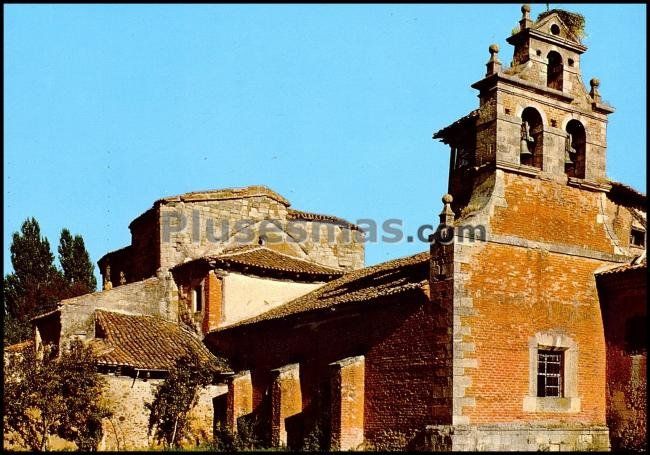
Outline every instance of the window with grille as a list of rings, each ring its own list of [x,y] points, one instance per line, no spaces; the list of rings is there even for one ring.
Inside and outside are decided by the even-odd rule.
[[[538,350],[537,397],[563,397],[563,392],[564,351],[560,351]]]

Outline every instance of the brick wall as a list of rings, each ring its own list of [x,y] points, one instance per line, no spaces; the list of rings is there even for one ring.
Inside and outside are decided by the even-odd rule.
[[[605,350],[601,316],[593,272],[602,264],[598,261],[506,245],[489,244],[473,259],[474,263],[460,270],[471,275],[466,285],[472,300],[473,313],[461,317],[462,325],[471,328],[471,334],[463,336],[463,342],[472,343],[474,352],[470,356],[478,366],[469,372],[470,383],[465,392],[467,396],[474,397],[475,405],[463,409],[471,423],[489,423],[519,421],[590,422],[594,424],[605,424]],[[529,339],[537,333],[547,331],[561,332],[576,342],[579,348],[578,371],[578,393],[581,399],[581,412],[572,413],[524,412],[523,407],[524,398],[529,394]]]
[[[202,323],[202,331],[205,333],[216,328],[220,325],[223,316],[222,312],[223,300],[223,285],[222,278],[217,276],[212,270],[207,275],[204,281],[204,314],[205,312]]]
[[[441,439],[451,439],[454,450],[530,450],[530,440],[538,448],[608,448],[605,422],[606,398],[605,341],[595,275],[602,267],[629,260],[631,253],[617,237],[629,232],[630,218],[601,192],[582,189],[554,180],[497,169],[477,187],[461,224],[485,227],[487,242],[458,237],[453,250],[453,358],[453,419],[455,431],[451,437],[439,429],[431,429]],[[564,351],[565,393],[560,400],[538,400],[536,390],[537,346],[555,346]],[[440,246],[432,249],[432,274],[439,255],[444,261]]]
[[[639,450],[647,447],[647,402],[647,337],[643,324],[631,324],[635,318],[639,320],[647,320],[647,268],[620,273],[599,275],[598,284],[601,300],[607,349],[607,423],[610,429],[612,450]]]
[[[495,212],[490,221],[491,233],[521,237],[528,240],[571,246],[614,254],[614,245],[610,235],[612,231],[611,220],[604,221],[601,203],[602,193],[583,190],[552,181],[546,181],[509,173],[503,173],[504,197],[506,203],[503,207],[495,207]]]
[[[254,408],[262,410],[274,379],[269,371],[291,363],[299,363],[302,399],[304,434],[309,433],[308,422],[319,419],[309,413],[327,406],[316,406],[330,388],[330,363],[361,354],[365,356],[365,379],[364,438],[372,446],[380,448],[403,447],[430,423],[449,423],[449,408],[436,407],[436,393],[442,394],[445,390],[435,387],[438,377],[449,377],[447,330],[441,337],[436,320],[443,317],[440,307],[427,303],[427,297],[420,290],[364,307],[363,313],[355,311],[336,312],[327,318],[300,319],[295,326],[283,321],[210,334],[206,339],[209,346],[232,357],[236,370],[251,369],[254,392]]]
[[[331,436],[330,445],[330,450],[351,450],[361,447],[364,441],[365,376],[365,358],[361,356],[349,358],[330,364],[331,392],[331,423],[330,432]]]

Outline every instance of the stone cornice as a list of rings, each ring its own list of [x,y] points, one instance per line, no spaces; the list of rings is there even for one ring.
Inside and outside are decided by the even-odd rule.
[[[561,91],[537,84],[518,78],[511,76],[503,72],[499,72],[474,83],[471,87],[481,91],[496,86],[497,82],[504,82],[519,87],[554,98],[558,99],[567,103],[571,103],[574,99],[574,97]]]
[[[543,242],[531,240],[512,235],[496,234],[491,234],[488,232],[486,241],[475,238],[471,239],[457,234],[456,238],[463,243],[466,241],[472,242],[481,241],[530,249],[534,249],[546,251],[550,253],[560,254],[585,258],[616,263],[628,263],[631,257],[618,254],[602,252],[571,245]],[[457,232],[463,232],[463,230],[456,229]]]

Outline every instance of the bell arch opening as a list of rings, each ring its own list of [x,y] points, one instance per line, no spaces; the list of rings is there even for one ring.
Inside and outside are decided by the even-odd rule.
[[[583,179],[585,178],[586,158],[586,134],[584,126],[576,119],[569,121],[566,127],[565,154],[565,172],[568,176]]]
[[[547,87],[561,91],[562,91],[563,87],[563,64],[561,55],[555,51],[550,51],[547,56]]]
[[[535,108],[528,107],[523,110],[521,118],[520,164],[530,166],[542,169],[543,159],[543,123],[541,115]]]

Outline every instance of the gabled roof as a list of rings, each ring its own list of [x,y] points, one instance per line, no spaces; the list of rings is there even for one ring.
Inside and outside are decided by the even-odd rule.
[[[274,271],[296,275],[304,275],[322,279],[343,275],[344,271],[315,263],[311,261],[284,254],[261,245],[246,245],[226,250],[219,254],[206,256],[174,266],[171,270],[179,270],[185,268],[190,264],[204,264],[212,268],[217,267],[241,269],[246,268],[256,271]]]
[[[199,339],[178,324],[152,316],[130,315],[102,310],[95,310],[95,337],[90,343],[95,353],[99,365],[128,367],[145,370],[170,370],[175,364],[176,360],[186,354],[196,354],[205,367],[217,372],[225,372],[230,371],[227,361],[214,356]]]
[[[377,265],[350,272],[340,278],[330,282],[307,294],[252,318],[215,330],[217,332],[265,321],[283,319],[299,314],[321,310],[329,309],[342,304],[358,304],[371,302],[381,298],[423,288],[428,279],[430,255],[428,251],[411,256],[390,261]]]
[[[565,21],[571,20],[574,15],[577,19],[582,16],[564,10],[554,9],[540,14],[537,21],[533,24],[531,28],[542,32],[548,34],[545,30],[548,23],[552,21],[560,27],[560,32],[557,36],[557,38],[568,39],[578,44],[582,44],[579,38],[567,24]]]

